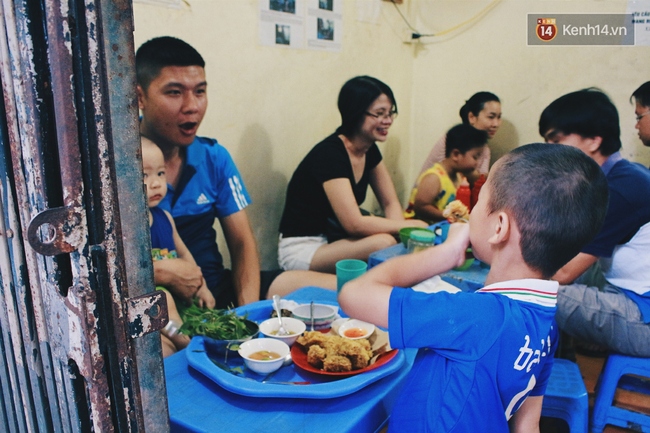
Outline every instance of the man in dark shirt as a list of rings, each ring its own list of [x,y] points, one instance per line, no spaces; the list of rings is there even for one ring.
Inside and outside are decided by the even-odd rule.
[[[560,329],[584,342],[617,352],[634,356],[650,357],[650,268],[647,264],[650,249],[650,171],[641,165],[623,159],[619,151],[621,147],[619,117],[616,108],[605,94],[596,89],[585,89],[561,96],[544,109],[539,122],[539,132],[547,142],[572,146],[581,150],[597,162],[605,173],[609,189],[609,203],[604,225],[599,234],[553,277],[561,286],[558,292],[557,319]]]

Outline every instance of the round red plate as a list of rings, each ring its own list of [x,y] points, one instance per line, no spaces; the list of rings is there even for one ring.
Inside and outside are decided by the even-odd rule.
[[[330,372],[321,370],[314,367],[307,362],[307,354],[300,345],[294,344],[291,349],[291,355],[295,365],[306,371],[323,375],[343,377],[351,376],[373,370],[382,366],[394,358],[397,354],[398,350],[396,349],[391,350],[380,355],[374,363],[366,368],[345,372]]]

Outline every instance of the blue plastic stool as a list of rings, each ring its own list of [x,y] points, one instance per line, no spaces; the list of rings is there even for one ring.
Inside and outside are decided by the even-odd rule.
[[[541,416],[545,417],[558,418],[564,420],[568,425],[571,433],[586,433],[588,428],[588,394],[579,368],[577,364],[565,359],[555,358],[554,363],[544,397]]]
[[[610,354],[599,378],[596,390],[596,396],[592,418],[592,432],[601,433],[607,424],[625,428],[630,428],[638,432],[650,433],[650,415],[640,413],[617,407],[613,405],[615,390],[619,387],[632,391],[650,394],[650,381],[646,381],[632,377],[622,377],[631,374],[650,378],[650,359],[633,357],[617,354]]]

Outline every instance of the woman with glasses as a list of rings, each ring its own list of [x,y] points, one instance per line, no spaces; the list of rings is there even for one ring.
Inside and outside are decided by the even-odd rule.
[[[499,99],[495,94],[484,91],[473,94],[461,108],[459,114],[464,124],[468,124],[479,130],[486,131],[490,140],[495,135],[501,124],[501,104]],[[424,163],[417,178],[425,171],[429,169],[436,163],[438,163],[445,159],[446,147],[446,135],[444,135],[435,144]],[[467,177],[471,184],[482,174],[487,175],[489,170],[490,160],[491,156],[489,147],[486,143],[476,170]]]
[[[370,253],[395,244],[398,231],[405,226],[426,227],[426,223],[419,220],[405,220],[395,189],[376,142],[385,142],[389,129],[397,114],[397,106],[390,87],[373,77],[359,76],[346,81],[339,94],[338,107],[343,121],[334,133],[316,145],[299,164],[288,185],[285,205],[280,225],[280,238],[278,252],[280,266],[285,270],[308,269],[334,273],[336,262],[342,259],[353,258],[367,260]],[[365,199],[369,184],[383,209],[385,217],[372,216],[358,207]]]

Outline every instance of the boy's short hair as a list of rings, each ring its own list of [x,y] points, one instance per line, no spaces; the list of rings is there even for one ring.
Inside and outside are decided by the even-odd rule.
[[[643,84],[632,93],[630,100],[632,101],[633,99],[641,105],[645,107],[650,107],[650,81]]]
[[[534,143],[516,148],[500,159],[498,169],[491,171],[488,182],[491,186],[489,202],[487,208],[489,213],[505,211],[511,215],[521,235],[520,245],[523,259],[531,268],[540,271],[544,278],[550,278],[582,249],[601,229],[608,205],[608,187],[604,173],[596,162],[578,149],[569,146],[540,143]]]
[[[619,116],[616,108],[607,95],[597,88],[588,88],[561,96],[544,109],[539,119],[539,134],[544,137],[551,130],[565,134],[577,134],[585,138],[602,137],[602,142],[599,149],[602,156],[608,156],[621,149]]]
[[[136,76],[137,82],[146,92],[151,82],[159,75],[162,68],[169,66],[196,66],[205,67],[205,62],[201,55],[192,46],[178,38],[167,36],[152,39],[142,44],[138,49],[136,53]]]
[[[482,147],[487,143],[488,137],[487,131],[479,130],[468,124],[458,124],[451,128],[446,135],[446,144],[445,155],[448,159],[454,149],[458,150],[462,155],[474,148],[478,148]]]

